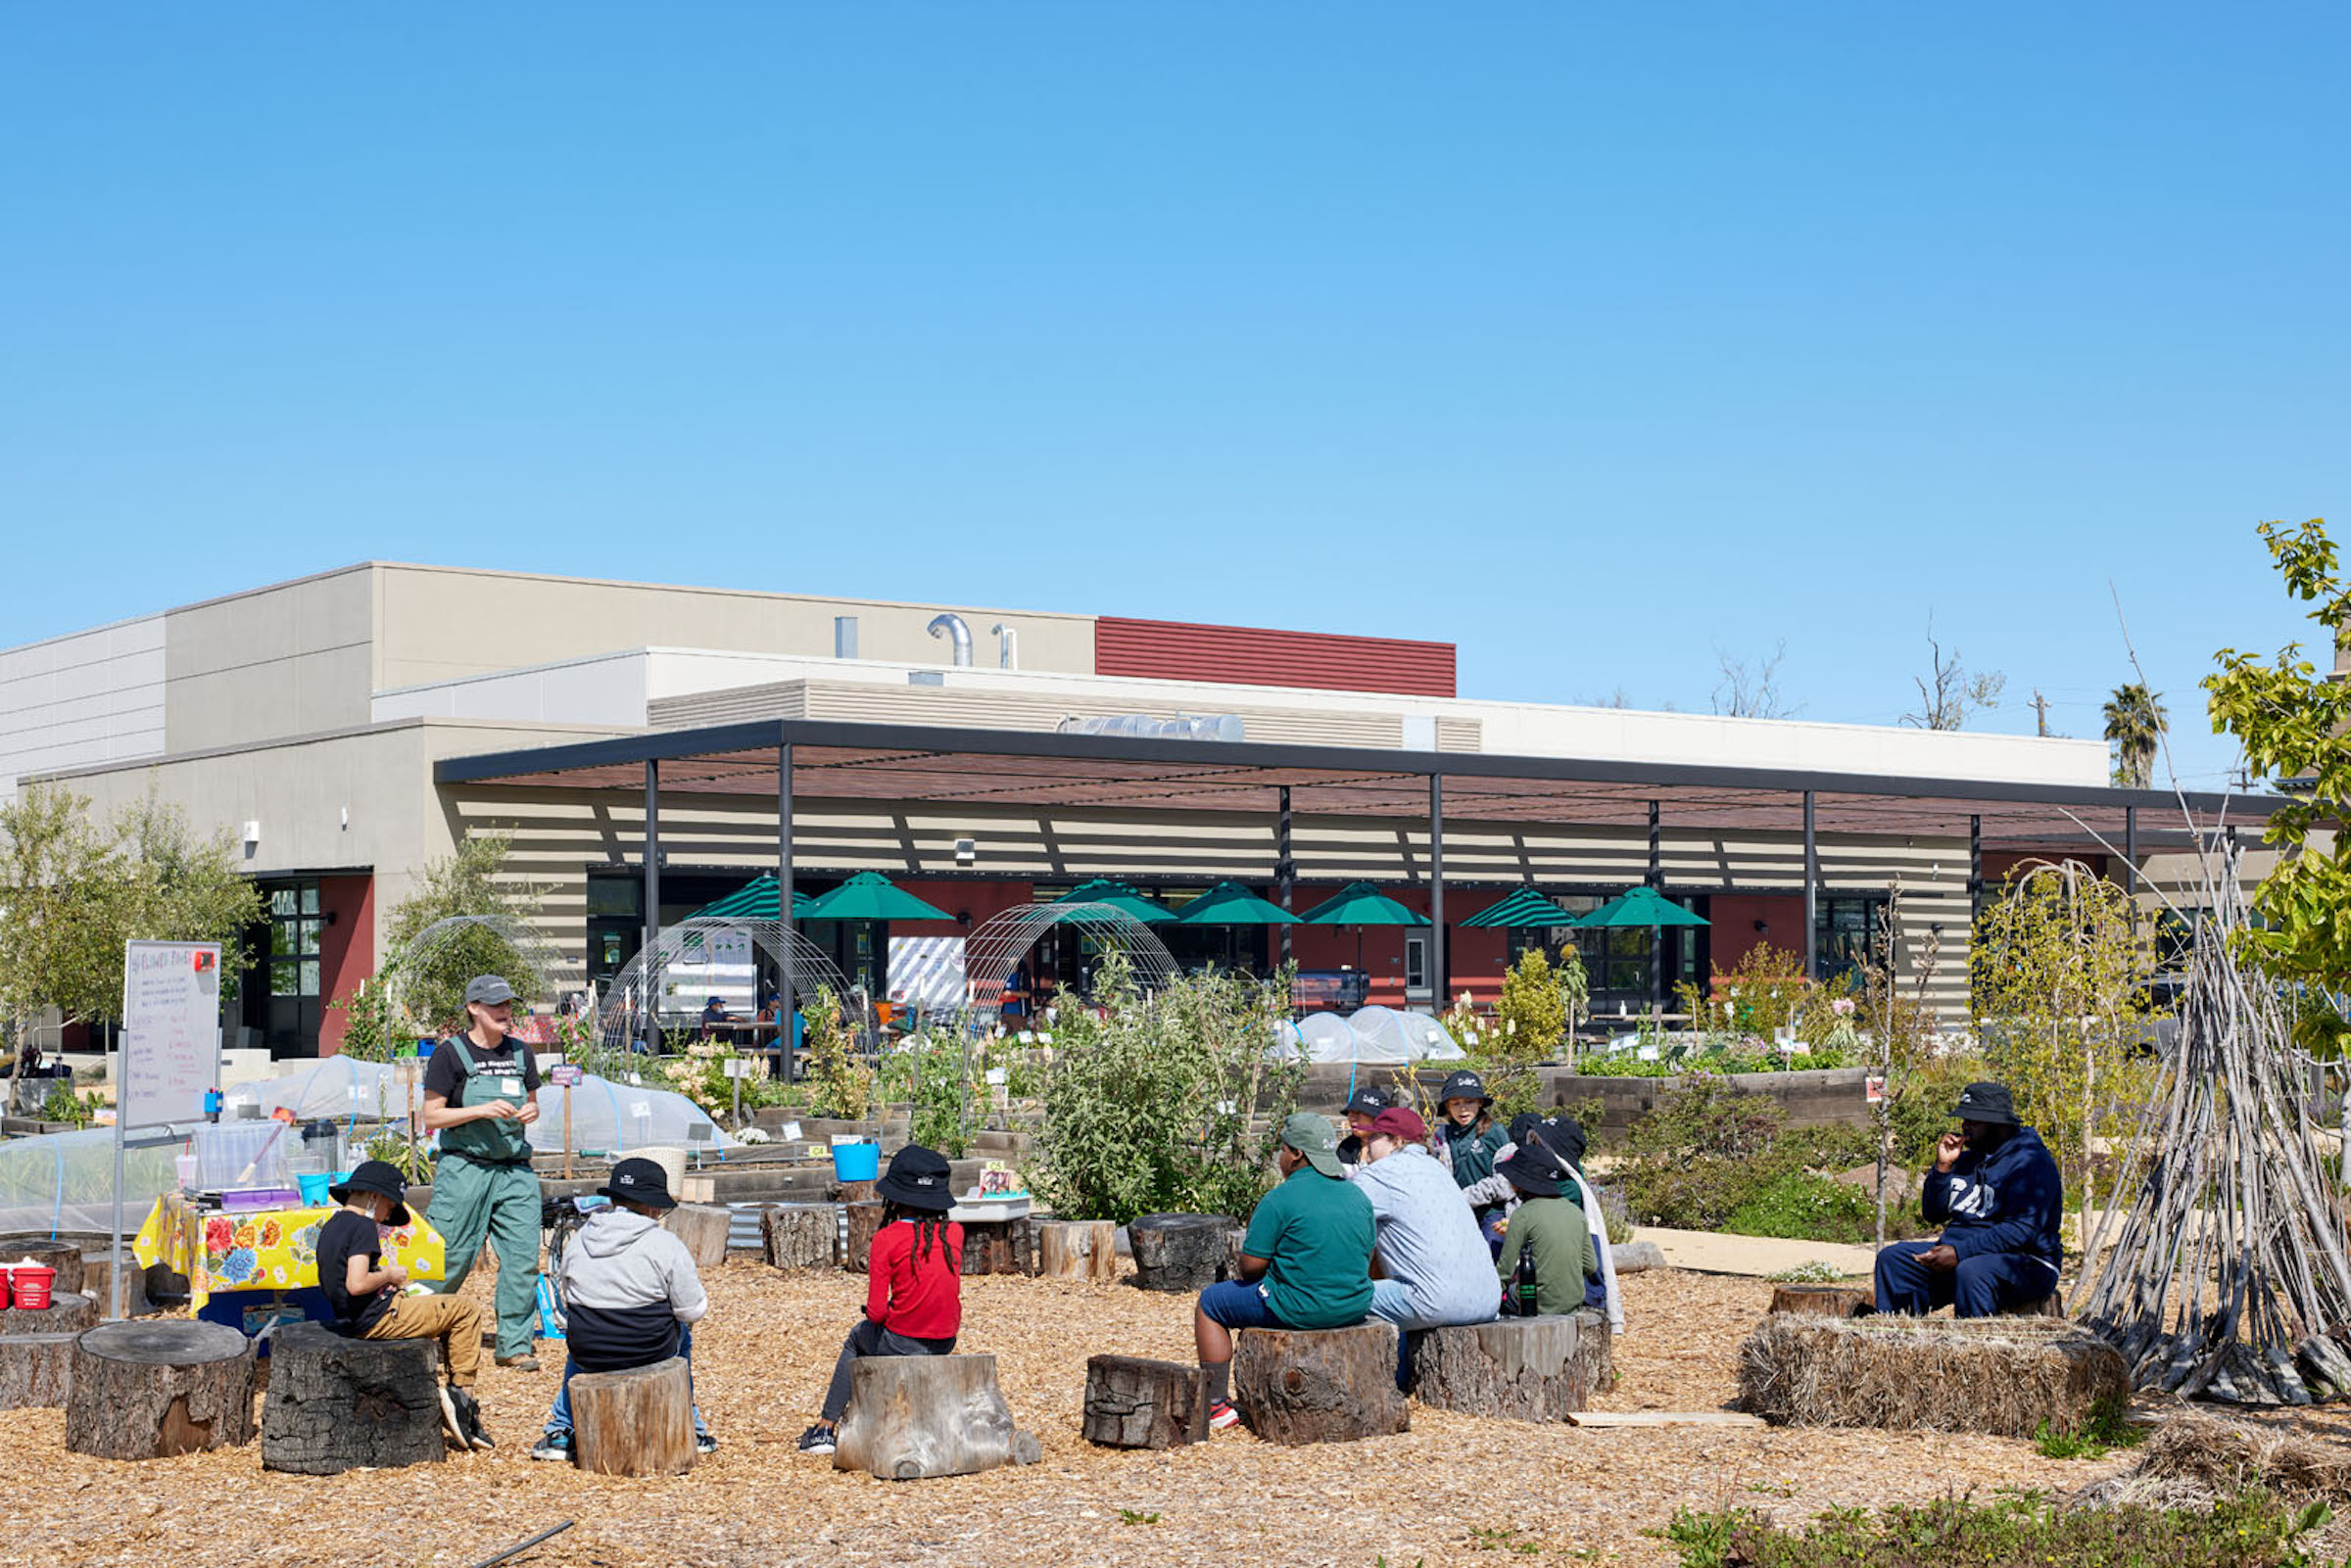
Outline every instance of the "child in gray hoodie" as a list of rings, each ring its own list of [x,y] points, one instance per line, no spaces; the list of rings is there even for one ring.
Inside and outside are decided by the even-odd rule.
[[[574,1373],[618,1371],[679,1357],[691,1360],[690,1325],[704,1315],[709,1302],[684,1243],[660,1226],[660,1215],[675,1207],[663,1168],[652,1161],[635,1159],[618,1162],[600,1194],[612,1200],[612,1209],[592,1215],[564,1249],[553,1276],[565,1306],[567,1359],[563,1379],[534,1459],[556,1460],[572,1458],[572,1422],[567,1387]],[[693,1411],[697,1451],[708,1454],[718,1448],[696,1408]]]

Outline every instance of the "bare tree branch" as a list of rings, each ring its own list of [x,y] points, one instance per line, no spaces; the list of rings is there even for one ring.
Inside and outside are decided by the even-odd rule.
[[[1719,678],[1711,695],[1712,712],[1724,716],[1773,719],[1793,717],[1802,705],[1787,703],[1777,685],[1777,673],[1785,657],[1785,639],[1778,641],[1770,654],[1751,662],[1744,658],[1735,659],[1718,643],[1714,645],[1718,660]]]

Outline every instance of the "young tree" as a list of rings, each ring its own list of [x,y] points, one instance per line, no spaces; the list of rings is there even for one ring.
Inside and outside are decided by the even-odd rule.
[[[1920,708],[1899,716],[1902,725],[1936,731],[1957,731],[1963,728],[1970,711],[1997,708],[2006,680],[2000,672],[1969,672],[1956,648],[1945,654],[1935,635],[1931,616],[1927,636],[1930,647],[1930,675],[1913,679],[1920,696]]]
[[[2351,838],[2338,826],[2351,806],[2351,685],[2329,678],[2306,658],[2299,643],[2287,643],[2270,661],[2228,647],[2215,654],[2221,669],[2203,681],[2214,730],[2238,739],[2252,779],[2299,780],[2302,784],[2272,808],[2264,839],[2284,851],[2279,863],[2255,890],[2252,902],[2262,921],[2241,937],[2266,971],[2330,996],[2340,992],[2351,970]],[[2339,576],[2336,550],[2320,518],[2293,528],[2274,520],[2257,528],[2288,591],[2338,648],[2351,639],[2351,589]],[[2325,1057],[2344,1055],[2347,1027],[2337,1007],[2305,1007],[2297,1010],[2297,1043]]]
[[[1894,1156],[1895,1117],[1917,1084],[1921,1069],[1932,1061],[1940,1042],[1940,1030],[1928,996],[1940,968],[1941,938],[1932,931],[1915,945],[1906,977],[1900,955],[1900,889],[1895,888],[1860,970],[1858,995],[1831,1002],[1832,1008],[1850,1007],[1859,1029],[1866,1032],[1873,1049],[1873,1065],[1880,1083],[1873,1117],[1877,1138],[1876,1243],[1881,1249],[1887,1242],[1887,1177]]]
[[[2168,729],[2168,716],[2157,693],[2152,693],[2142,681],[2120,685],[2103,707],[2104,738],[2115,747],[2114,781],[2118,785],[2144,788],[2150,784],[2154,760],[2161,738]]]
[[[430,862],[420,875],[417,887],[389,911],[385,924],[386,962],[378,967],[398,974],[400,1002],[413,1026],[436,1029],[451,1027],[462,1017],[463,988],[473,974],[499,974],[525,1003],[542,999],[552,979],[529,944],[508,933],[524,931],[540,912],[540,899],[534,887],[504,874],[512,834],[495,832],[468,836],[453,854]],[[486,923],[446,930],[410,963],[408,951],[428,928],[460,917],[487,917]]]

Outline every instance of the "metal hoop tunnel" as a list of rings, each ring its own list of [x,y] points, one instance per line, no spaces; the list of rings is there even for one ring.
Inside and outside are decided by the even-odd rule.
[[[1143,923],[1113,905],[1087,902],[1035,904],[1003,911],[976,927],[965,942],[966,1018],[987,1020],[999,1015],[1005,981],[1047,931],[1062,926],[1076,927],[1080,936],[1125,952],[1144,989],[1155,989],[1179,975],[1180,970],[1172,953]]]
[[[712,934],[727,931],[746,932],[760,957],[788,975],[795,1000],[829,987],[845,1008],[855,1007],[848,982],[829,955],[776,919],[691,918],[660,928],[654,949],[634,955],[611,979],[599,1014],[600,1040],[605,1051],[624,1052],[648,1032],[658,1041],[662,978],[670,969],[689,962],[703,962]]]

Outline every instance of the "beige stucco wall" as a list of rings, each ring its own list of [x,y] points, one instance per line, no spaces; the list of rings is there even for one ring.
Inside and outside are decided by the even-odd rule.
[[[366,725],[373,642],[372,569],[356,567],[170,611],[165,618],[166,753],[171,755],[293,735],[311,735]]]

